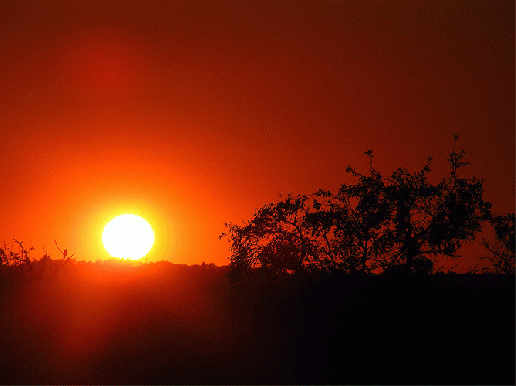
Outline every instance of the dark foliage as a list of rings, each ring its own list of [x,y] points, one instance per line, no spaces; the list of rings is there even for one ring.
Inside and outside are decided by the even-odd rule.
[[[346,170],[358,180],[352,185],[343,184],[335,195],[328,191],[320,190],[311,196],[289,195],[256,211],[252,219],[242,225],[226,224],[228,230],[220,237],[228,237],[232,254],[231,267],[234,275],[239,276],[254,267],[281,273],[292,273],[336,270],[348,273],[379,273],[390,270],[420,273],[431,273],[439,256],[454,256],[464,242],[470,242],[482,228],[483,223],[491,218],[490,204],[483,199],[483,181],[474,177],[466,178],[459,176],[459,170],[468,164],[464,159],[464,151],[455,152],[455,143],[449,158],[450,174],[434,185],[429,179],[431,157],[420,171],[413,173],[404,168],[399,168],[387,178],[373,167],[373,154],[371,150],[365,153],[369,160],[369,175],[363,175],[350,167]]]
[[[495,231],[495,241],[489,241],[482,239],[483,244],[489,252],[490,256],[481,257],[481,259],[489,260],[492,264],[496,273],[505,273],[514,275],[516,270],[515,253],[515,246],[516,242],[515,237],[515,215],[513,214],[499,215],[494,216],[490,221]]]

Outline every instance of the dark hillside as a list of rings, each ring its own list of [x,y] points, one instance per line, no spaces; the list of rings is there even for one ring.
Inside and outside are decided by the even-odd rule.
[[[179,384],[294,384],[514,384],[515,314],[514,276],[492,275],[438,275],[418,277],[326,275],[304,276],[252,274],[242,281],[229,281],[226,267],[176,265],[164,262],[136,266],[71,262],[59,271],[2,267],[0,338],[0,384],[7,384]]]

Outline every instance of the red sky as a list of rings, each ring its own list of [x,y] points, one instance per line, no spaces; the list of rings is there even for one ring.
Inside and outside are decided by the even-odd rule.
[[[401,166],[417,171],[429,156],[434,156],[434,178],[440,178],[447,170],[446,158],[453,144],[453,134],[461,135],[460,143],[472,163],[467,172],[485,178],[486,197],[500,213],[514,211],[515,189],[515,36],[514,1],[191,1],[0,1],[0,190],[0,236],[8,242],[15,238],[35,247],[39,259],[44,247],[54,258],[59,256],[52,239],[84,260],[108,257],[99,242],[103,225],[117,213],[131,212],[147,218],[156,232],[156,246],[148,258],[190,264],[205,261],[227,265],[228,243],[218,238],[226,223],[248,220],[255,209],[276,200],[279,193],[312,193],[321,188],[336,190],[341,183],[353,181],[345,172],[346,164],[366,170],[365,149],[374,149],[376,167],[387,173]]]

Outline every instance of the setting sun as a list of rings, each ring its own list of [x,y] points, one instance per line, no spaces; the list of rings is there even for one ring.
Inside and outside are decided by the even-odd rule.
[[[146,256],[152,247],[154,242],[154,233],[151,227],[147,221],[140,217],[132,214],[126,214],[113,218],[105,227],[102,236],[103,244],[107,252],[113,257],[126,258],[135,260]]]

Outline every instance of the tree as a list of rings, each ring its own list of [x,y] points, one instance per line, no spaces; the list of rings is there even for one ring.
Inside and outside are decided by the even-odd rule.
[[[454,256],[464,242],[472,241],[476,233],[481,230],[483,222],[491,218],[490,204],[483,199],[483,179],[459,177],[458,170],[470,163],[464,161],[464,151],[456,152],[455,146],[459,136],[455,136],[453,149],[448,160],[451,166],[450,175],[433,185],[429,180],[431,157],[419,172],[412,173],[404,168],[398,168],[388,179],[372,167],[373,153],[370,149],[365,153],[369,160],[369,175],[363,175],[348,166],[347,171],[359,180],[353,185],[342,184],[336,195],[322,189],[311,196],[288,196],[277,203],[267,205],[255,212],[253,219],[243,225],[226,224],[229,230],[220,237],[228,236],[232,245],[231,268],[240,272],[252,267],[260,267],[277,272],[298,272],[308,269],[335,269],[347,272],[379,272],[399,266],[406,272],[431,272],[436,258],[440,255]]]
[[[288,195],[284,198],[280,196],[279,203],[267,205],[255,212],[253,219],[242,225],[226,224],[228,230],[219,237],[229,237],[231,244],[231,267],[234,272],[242,272],[253,267],[259,267],[277,272],[297,272],[302,271],[309,261],[313,261],[315,251],[310,234],[309,226],[306,222],[306,206],[307,196],[299,196]]]
[[[474,177],[470,178],[458,177],[458,170],[470,163],[464,161],[464,151],[456,152],[454,148],[459,137],[454,135],[454,145],[449,160],[451,168],[450,175],[444,178],[437,184],[430,184],[427,175],[431,171],[430,164],[432,159],[428,158],[427,162],[419,172],[412,173],[401,167],[388,179],[387,194],[393,207],[393,234],[395,247],[394,264],[400,264],[406,271],[432,271],[435,260],[440,254],[455,257],[457,251],[463,243],[472,241],[476,233],[480,231],[483,223],[491,217],[490,210],[491,204],[483,199],[483,180]]]
[[[231,271],[238,274],[257,267],[267,271],[287,273],[297,273],[305,271],[337,270],[347,272],[371,272],[375,267],[371,262],[385,250],[385,220],[389,217],[388,208],[383,192],[383,183],[376,174],[370,177],[361,175],[360,182],[352,187],[343,184],[336,195],[322,189],[310,196],[299,195],[295,196],[290,194],[280,198],[278,202],[269,204],[256,211],[253,218],[242,225],[226,224],[228,230],[219,237],[229,237],[231,254]]]
[[[489,260],[492,264],[496,273],[515,274],[515,216],[513,212],[512,214],[500,215],[493,216],[490,222],[495,231],[495,241],[490,242],[482,238],[482,243],[486,248],[490,252],[491,256],[481,257],[481,259]]]
[[[315,244],[319,247],[319,256],[324,256],[326,262],[325,267],[337,268],[346,272],[373,272],[379,268],[378,257],[384,255],[391,247],[391,239],[389,235],[389,227],[391,214],[389,202],[385,193],[385,184],[380,173],[372,168],[372,150],[365,152],[370,161],[370,175],[362,175],[350,167],[347,168],[347,172],[360,179],[353,185],[342,184],[335,196],[330,192],[322,190],[315,193],[314,207],[315,211],[308,214],[308,221],[311,225],[315,236],[320,241]],[[319,202],[319,198],[323,198],[324,202]]]

